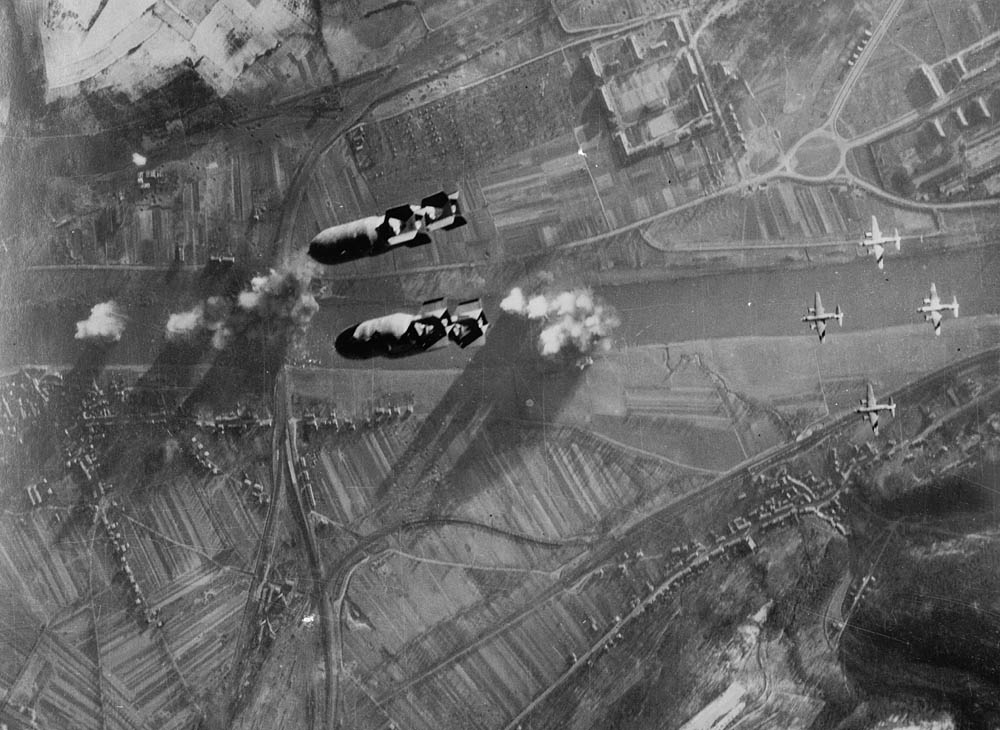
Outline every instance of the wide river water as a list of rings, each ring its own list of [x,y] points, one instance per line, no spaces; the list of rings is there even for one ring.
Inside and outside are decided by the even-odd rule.
[[[812,303],[815,290],[821,292],[825,308],[832,311],[838,303],[845,313],[843,331],[869,330],[922,321],[916,309],[934,281],[944,302],[957,294],[963,316],[1000,312],[1000,251],[995,246],[956,253],[903,257],[886,256],[885,272],[879,272],[870,258],[861,258],[848,264],[790,271],[772,270],[730,273],[693,278],[597,288],[597,294],[617,309],[622,323],[614,334],[617,346],[668,343],[688,340],[738,336],[812,335],[800,319]],[[314,318],[308,335],[309,351],[326,366],[367,369],[374,368],[462,368],[472,351],[446,347],[404,360],[346,361],[333,354],[332,342],[339,331],[364,319],[407,309],[396,301],[355,303],[328,298]],[[64,365],[75,363],[83,345],[73,338],[76,321],[88,315],[84,307],[64,310],[37,310],[13,326],[14,337],[1,348],[0,363],[6,370],[26,363]],[[151,363],[164,346],[164,326],[168,312],[159,305],[126,309],[129,321],[121,340],[110,348],[107,365],[141,365]],[[485,299],[488,317],[499,317],[497,297]],[[836,337],[840,329],[833,323],[829,336]]]

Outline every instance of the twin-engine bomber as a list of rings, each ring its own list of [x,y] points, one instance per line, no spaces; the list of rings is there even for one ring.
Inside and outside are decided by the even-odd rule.
[[[446,337],[463,349],[484,335],[489,325],[479,300],[475,299],[460,303],[452,315],[442,299],[425,301],[418,314],[395,313],[364,321],[341,332],[335,340],[335,349],[341,356],[351,359],[367,359],[375,357],[398,358],[423,353],[433,348]]]
[[[438,230],[451,230],[467,224],[459,205],[459,190],[448,195],[443,190],[422,200],[419,206],[410,204],[390,208],[381,216],[371,216],[325,229],[315,236],[309,244],[308,253],[316,261],[325,265],[335,265],[366,257],[383,254],[399,246],[414,247],[428,244],[432,241],[427,232]]]
[[[815,292],[814,305],[808,308],[807,314],[801,318],[803,322],[808,322],[811,329],[816,331],[821,344],[825,339],[826,333],[826,322],[830,320],[836,320],[842,327],[843,319],[843,313],[839,305],[836,306],[835,312],[831,313],[826,311],[823,306],[819,292]]]

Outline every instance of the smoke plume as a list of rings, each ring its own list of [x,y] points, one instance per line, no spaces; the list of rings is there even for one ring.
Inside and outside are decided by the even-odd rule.
[[[187,311],[171,314],[166,325],[167,339],[184,339],[211,331],[213,348],[220,350],[225,349],[235,336],[240,335],[253,339],[268,339],[302,332],[320,307],[310,291],[313,269],[311,262],[296,260],[290,264],[251,279],[249,287],[240,292],[234,301],[218,297],[211,297]]]
[[[586,288],[552,294],[542,294],[526,297],[520,288],[514,288],[500,304],[504,311],[544,322],[538,341],[539,351],[546,356],[555,356],[570,347],[582,356],[598,350],[610,349],[609,335],[621,322],[612,307],[596,300],[592,292]]]
[[[101,339],[119,341],[125,328],[126,318],[120,311],[114,300],[96,304],[92,309],[88,318],[76,323],[76,330],[75,339]]]
[[[188,336],[195,332],[203,325],[204,317],[204,305],[198,304],[190,310],[185,312],[171,314],[168,319],[166,326],[167,334],[168,339],[176,339]]]
[[[205,332],[211,332],[213,347],[220,350],[226,347],[234,334],[228,323],[233,307],[224,297],[212,296],[187,311],[170,315],[166,325],[167,339],[172,340],[187,339]]]

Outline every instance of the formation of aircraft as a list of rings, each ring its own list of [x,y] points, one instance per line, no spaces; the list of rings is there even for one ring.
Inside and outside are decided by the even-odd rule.
[[[933,325],[936,337],[940,335],[941,324],[942,320],[942,312],[950,310],[957,319],[959,312],[959,304],[955,295],[950,304],[942,303],[939,296],[933,281],[930,286],[930,296],[923,299],[923,305],[917,308],[917,312],[924,314],[925,321],[930,321]]]
[[[335,265],[366,257],[380,255],[400,246],[417,247],[432,242],[428,232],[455,229],[466,224],[459,203],[459,191],[447,195],[443,190],[422,200],[419,205],[408,204],[390,208],[381,216],[371,216],[325,229],[316,235],[309,243],[308,252],[313,259],[324,265]]]
[[[868,382],[866,398],[860,399],[860,405],[854,412],[859,414],[870,423],[874,435],[878,436],[879,413],[883,411],[889,411],[893,417],[895,414],[896,404],[889,398],[887,402],[879,403],[875,395],[873,385]]]
[[[894,228],[892,237],[881,231],[876,215],[871,215],[871,229],[866,231],[859,245],[864,248],[871,248],[880,271],[884,268],[884,256],[887,245],[891,244],[900,251],[901,239],[898,228]],[[942,303],[936,289],[935,283],[931,283],[930,296],[923,299],[923,304],[916,310],[933,324],[935,335],[939,335],[943,316],[942,312],[950,310],[956,318],[959,313],[959,304],[955,296],[950,303]],[[825,339],[826,328],[825,323],[831,319],[835,319],[842,325],[843,313],[838,305],[834,313],[828,313],[823,308],[819,292],[816,292],[814,305],[801,320],[809,323],[811,329],[816,330],[822,343]]]
[[[414,314],[399,312],[367,320],[346,329],[337,336],[334,345],[336,350],[341,356],[351,359],[367,359],[375,357],[399,358],[422,353],[433,348],[446,337],[452,342],[463,349],[484,335],[490,325],[478,299],[461,302],[452,314],[443,299],[425,301],[420,311]]]
[[[942,302],[933,281],[930,286],[930,294],[916,312],[923,314],[926,321],[931,322],[934,328],[935,335],[939,337],[944,311],[951,311],[956,318],[959,313],[959,304],[955,295],[950,303]],[[870,424],[874,435],[878,436],[880,413],[887,411],[895,417],[896,404],[891,397],[886,401],[880,403],[875,394],[873,385],[868,382],[866,396],[860,400],[860,405],[853,410]],[[885,235],[880,229],[876,216],[872,215],[871,229],[865,233],[860,245],[873,251],[878,268],[882,270],[884,266],[884,255],[887,244],[893,244],[898,252],[900,248],[900,237],[898,229],[894,229],[892,236]],[[834,318],[842,325],[843,313],[838,305],[833,313],[827,312],[823,307],[819,292],[816,292],[813,306],[808,309],[808,313],[801,320],[809,323],[811,329],[816,330],[821,343],[825,340],[826,322]]]
[[[830,320],[836,319],[838,324],[842,326],[844,314],[838,304],[833,313],[827,312],[824,308],[821,299],[820,292],[815,292],[814,305],[808,308],[807,314],[801,318],[803,322],[808,322],[811,329],[817,331],[820,343],[824,341],[826,334],[826,322]]]
[[[932,282],[930,286],[930,296],[923,299],[923,303],[916,311],[923,314],[925,321],[931,322],[936,336],[940,335],[943,313],[950,310],[957,319],[959,315],[959,305],[957,296],[953,296],[952,303],[943,303],[936,289],[936,285]],[[808,312],[801,320],[810,324],[810,328],[817,331],[821,342],[825,340],[826,329],[825,322],[835,318],[842,326],[843,313],[838,305],[834,313],[826,312],[823,307],[819,292],[815,293],[814,307],[808,307]]]
[[[885,246],[882,244],[894,244],[896,250],[899,251],[901,246],[901,240],[898,229],[894,229],[893,236],[884,235],[881,231],[876,216],[872,214],[871,221],[871,229],[863,234],[865,235],[858,245],[864,248],[872,248],[875,258],[877,266],[881,271],[884,267],[884,258]]]

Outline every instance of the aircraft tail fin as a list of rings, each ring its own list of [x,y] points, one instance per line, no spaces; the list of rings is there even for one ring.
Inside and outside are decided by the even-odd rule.
[[[444,227],[444,230],[452,230],[459,227],[463,226],[467,224],[467,220],[462,215],[456,214],[452,223]]]
[[[959,314],[959,304],[957,300],[957,296],[953,296],[952,308],[954,317],[958,318]]]
[[[434,194],[426,197],[421,200],[420,206],[424,207],[447,208],[450,201],[448,194],[443,190],[442,190]]]
[[[898,229],[894,229],[894,242],[895,248],[898,252],[901,248],[901,239],[899,234]]]
[[[455,315],[456,319],[460,317],[470,317],[475,319],[482,324],[488,324],[480,299],[476,298],[460,302],[456,307],[456,311]]]
[[[460,191],[456,190],[455,192],[450,194],[447,196],[454,214],[454,218],[452,222],[445,226],[444,230],[451,230],[466,225],[467,222],[465,218],[462,214],[461,208],[459,200]]]
[[[838,322],[838,326],[842,326],[843,320],[844,315],[841,309],[840,305],[837,305],[835,309],[835,316]]]
[[[439,318],[446,326],[451,322],[452,318],[451,314],[448,309],[447,300],[443,297],[433,299],[424,301],[421,305],[420,312],[421,316],[434,316]]]
[[[460,190],[449,194],[442,190],[421,200],[421,207],[431,211],[424,211],[425,223],[429,230],[450,230],[466,225],[466,220],[461,214],[461,209],[459,201]]]
[[[409,205],[401,205],[390,208],[385,211],[385,218],[396,220],[406,223],[415,216],[413,210]]]
[[[448,333],[449,339],[463,349],[483,336],[490,327],[480,300],[476,299],[469,299],[458,304]]]

